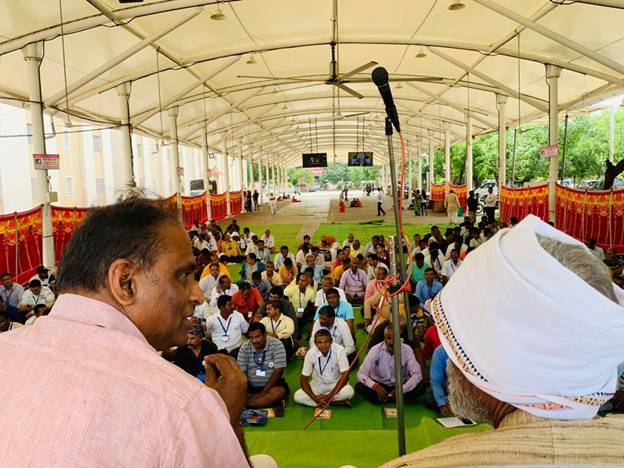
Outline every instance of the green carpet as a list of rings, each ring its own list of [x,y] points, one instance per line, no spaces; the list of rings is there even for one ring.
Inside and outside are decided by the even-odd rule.
[[[396,420],[386,418],[381,407],[370,404],[357,394],[354,398],[352,408],[333,408],[332,420],[315,421],[306,432],[303,428],[313,414],[313,408],[296,405],[293,400],[293,394],[299,387],[302,360],[293,360],[284,373],[291,392],[283,418],[271,418],[265,427],[245,427],[246,442],[250,454],[266,453],[272,456],[281,468],[336,467],[349,464],[360,468],[373,467],[398,456]],[[406,442],[408,452],[427,447],[448,437],[471,431],[486,430],[489,426],[483,424],[472,428],[456,429],[445,429],[435,421],[436,414],[419,404],[406,406]],[[390,223],[375,225],[347,224],[321,224],[312,239],[319,242],[321,235],[334,235],[340,242],[351,232],[365,244],[373,234],[391,235],[395,226]],[[298,243],[296,237],[302,225],[297,224],[249,225],[255,233],[260,234],[267,228],[271,229],[278,245],[285,244],[293,251]],[[410,237],[416,232],[424,234],[430,231],[430,225],[412,225],[406,225],[406,231]],[[361,345],[366,337],[362,330],[356,330],[356,346]],[[229,265],[235,282],[239,277],[240,265]],[[350,374],[350,385],[357,383],[357,369]],[[355,312],[356,322],[362,321],[359,307]],[[304,337],[310,329],[309,323],[304,329]],[[447,226],[439,225],[442,230]]]

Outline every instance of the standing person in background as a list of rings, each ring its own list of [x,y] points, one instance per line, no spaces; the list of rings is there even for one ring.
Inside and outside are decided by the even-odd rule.
[[[277,203],[275,195],[272,193],[270,193],[269,200],[269,204],[272,216],[273,215],[275,215],[277,211]]]
[[[383,194],[381,190],[379,190],[377,194],[377,216],[382,216],[382,212],[383,213],[384,217],[386,213],[382,206],[383,200]]]
[[[259,192],[256,190],[254,190],[253,195],[254,212],[259,210]]]
[[[476,216],[478,207],[478,199],[475,194],[473,189],[469,193],[469,197],[467,198],[468,216],[469,219],[473,224],[476,220]]]
[[[453,190],[450,190],[444,202],[447,212],[449,220],[449,223],[453,224],[457,224],[457,215],[460,204],[459,205],[459,200],[457,196]]]
[[[487,214],[488,221],[495,221],[495,214],[497,203],[497,197],[493,192],[493,188],[489,186],[488,193],[484,200],[484,209],[486,216]]]
[[[421,215],[426,216],[427,214],[428,198],[427,194],[425,190],[421,190]]]

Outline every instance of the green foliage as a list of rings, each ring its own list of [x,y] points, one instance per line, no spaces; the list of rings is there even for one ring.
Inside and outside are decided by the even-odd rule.
[[[292,168],[288,169],[287,176],[288,180],[292,186],[299,187],[299,180],[304,179],[307,185],[313,184],[314,180],[314,175],[310,169],[300,168]]]

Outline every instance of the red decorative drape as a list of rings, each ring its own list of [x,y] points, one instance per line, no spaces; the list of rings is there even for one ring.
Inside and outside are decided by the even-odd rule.
[[[201,223],[206,222],[207,218],[207,207],[205,195],[204,194],[193,197],[182,196],[182,212],[183,222],[186,229],[189,229],[194,222],[198,221]]]
[[[556,194],[556,227],[583,242],[591,238],[595,239],[603,247],[614,247],[620,252],[624,250],[624,190],[596,191],[582,191],[557,185]]]
[[[445,184],[432,184],[431,187],[431,191],[430,200],[433,201],[444,201],[445,199]]]
[[[459,202],[463,209],[466,210],[467,208],[467,185],[458,185],[448,184],[449,191],[452,189],[457,196],[459,200]]]
[[[52,223],[54,239],[54,244],[56,264],[59,264],[64,250],[67,244],[73,235],[75,231],[83,221],[89,212],[89,208],[65,207],[52,206],[51,210],[52,216]]]
[[[239,192],[230,192],[230,210],[231,216],[239,215],[242,210],[242,192],[238,191]]]
[[[0,245],[2,249],[0,256],[0,271],[9,272],[16,277],[17,282],[22,283],[26,281],[34,274],[37,267],[42,264],[42,210],[41,206],[28,211],[0,216]]]
[[[500,193],[500,217],[502,221],[509,223],[511,217],[516,217],[519,221],[529,214],[535,215],[546,221],[548,220],[548,184],[526,188],[514,189],[506,187],[502,187]]]
[[[210,200],[211,206],[211,218],[217,221],[223,219],[227,216],[226,198],[225,194],[211,194]]]

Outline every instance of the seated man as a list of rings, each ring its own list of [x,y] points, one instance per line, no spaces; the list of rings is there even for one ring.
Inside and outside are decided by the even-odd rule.
[[[295,331],[295,321],[282,313],[282,304],[276,301],[276,302],[267,304],[266,311],[267,316],[262,318],[260,322],[264,325],[268,335],[278,339],[282,342],[288,359],[292,357],[294,352],[293,345],[293,335]]]
[[[495,429],[452,438],[389,463],[384,467],[459,465],[466,466],[502,465],[545,465],[570,466],[621,465],[624,451],[624,418],[618,415],[596,418],[599,407],[613,395],[617,387],[617,368],[624,360],[624,291],[614,286],[600,261],[581,243],[529,214],[516,226],[499,234],[496,242],[486,242],[473,252],[452,281],[433,302],[432,313],[438,327],[441,343],[448,355],[447,377],[449,407],[456,416],[491,423]],[[488,291],[488,301],[474,294],[475,290]],[[591,309],[592,320],[586,319]]]
[[[19,311],[19,305],[25,289],[20,285],[14,282],[10,273],[6,272],[0,276],[1,283],[0,288],[0,300],[4,305],[5,311],[12,321],[16,321],[20,320],[22,316]]]
[[[278,271],[281,278],[282,284],[288,285],[296,278],[298,274],[298,270],[291,259],[288,256],[283,262]]]
[[[19,321],[21,323],[25,323],[25,316],[34,310],[35,306],[39,304],[44,304],[49,312],[55,301],[54,293],[47,287],[42,285],[39,279],[32,279],[29,283],[29,288],[23,294],[19,307],[19,311],[22,315]]]
[[[257,236],[253,235],[249,241],[247,241],[246,246],[244,253],[246,255],[250,255],[248,254],[252,253],[256,254],[258,250],[258,244],[259,240]]]
[[[260,293],[256,288],[252,288],[250,283],[244,281],[240,282],[239,290],[232,295],[232,304],[234,309],[241,313],[246,319],[248,322],[256,314],[257,314],[260,307],[264,302],[264,301]]]
[[[346,297],[343,290],[337,287],[334,287],[334,283],[331,276],[327,275],[322,278],[321,282],[322,290],[317,291],[315,300],[314,305],[317,308],[323,305],[327,305],[327,301],[326,294],[328,290],[333,288],[337,290],[339,294],[341,300],[346,301]]]
[[[396,386],[394,368],[394,334],[391,323],[388,323],[384,330],[384,341],[371,348],[357,374],[358,382],[355,387],[355,391],[374,404],[379,404],[395,400],[396,396],[395,387]],[[402,386],[405,402],[414,403],[425,391],[426,387],[422,379],[421,369],[416,360],[413,350],[406,344],[401,343],[401,358],[403,373],[403,381]]]
[[[347,247],[351,247],[354,241],[355,237],[353,233],[349,233],[345,241],[343,242],[342,246],[343,248],[349,246]]]
[[[176,348],[173,357],[173,363],[189,374],[199,379],[200,381],[205,382],[205,375],[204,360],[205,356],[216,353],[218,350],[216,345],[210,341],[205,340],[203,326],[197,322],[187,334],[187,344]]]
[[[444,285],[450,280],[453,275],[461,266],[462,262],[459,258],[459,251],[456,249],[452,249],[450,253],[450,258],[445,263],[442,270],[442,281]]]
[[[336,317],[334,310],[331,306],[323,306],[319,312],[319,318],[315,321],[312,329],[311,336],[315,336],[315,333],[320,329],[325,329],[329,331],[333,339],[333,342],[344,347],[350,364],[355,359],[356,355],[355,343],[350,329],[345,320]],[[311,342],[311,348],[314,346]]]
[[[271,258],[271,250],[267,247],[266,246],[264,241],[262,240],[258,240],[256,255],[258,261],[263,263],[266,268],[266,263],[270,261],[272,261]]]
[[[417,284],[416,289],[414,293],[418,301],[420,308],[425,309],[425,303],[441,291],[443,287],[441,282],[435,279],[435,272],[432,268],[428,268],[425,272],[425,279]]]
[[[346,301],[341,300],[338,290],[331,288],[326,293],[327,304],[323,306],[319,306],[316,311],[314,318],[316,321],[319,317],[319,311],[324,307],[330,307],[335,311],[335,316],[346,321],[352,334],[354,334],[354,321],[353,306]]]
[[[225,295],[229,296],[233,296],[239,289],[237,285],[232,283],[229,276],[222,275],[219,278],[217,286],[213,289],[211,294],[210,301],[210,305],[216,314],[218,310],[217,301],[219,297]]]
[[[310,316],[311,316],[313,311],[309,312],[310,308],[313,304],[315,296],[313,289],[309,286],[308,279],[304,274],[300,274],[297,279],[296,283],[290,285],[284,290],[284,294],[292,304],[295,310],[298,320],[303,321]]]
[[[50,310],[45,304],[37,304],[32,311],[28,313],[25,317],[25,321],[24,325],[29,326],[34,324],[38,318],[49,314]]]
[[[295,256],[295,262],[298,269],[302,269],[300,268],[305,265],[305,260],[306,256],[310,253],[310,246],[308,243],[304,243],[301,248],[302,249],[298,250]]]
[[[363,254],[364,252],[364,248],[363,248],[359,239],[355,239],[351,247],[350,258],[354,259],[359,255]]]
[[[245,258],[237,242],[230,238],[229,234],[225,233],[222,238],[221,245],[221,251],[220,260],[226,263],[238,263],[242,262]]]
[[[344,273],[346,271],[351,267],[352,262],[351,258],[344,253],[346,249],[343,249],[341,264],[337,266],[332,270],[331,275],[333,280],[335,284],[339,284]]]
[[[349,364],[345,350],[342,346],[335,344],[329,331],[325,329],[319,329],[314,335],[314,346],[306,354],[300,379],[301,388],[294,393],[294,401],[299,404],[314,407],[320,407],[326,404],[331,393],[335,393],[330,403],[339,406],[351,406],[351,400],[354,394],[353,388],[348,384]]]
[[[33,280],[39,280],[42,287],[49,288],[53,288],[55,284],[56,280],[54,274],[50,273],[48,268],[42,265],[39,265],[36,270],[36,274],[29,279],[29,284]]]
[[[261,276],[263,281],[267,281],[273,286],[282,286],[283,283],[281,277],[275,270],[274,264],[271,260],[265,264],[265,271],[262,272]]]
[[[6,313],[5,311],[0,310],[0,334],[23,326],[21,323],[12,321]]]
[[[341,277],[339,285],[345,292],[347,299],[351,304],[362,305],[364,301],[364,297],[368,281],[367,274],[360,268],[357,261],[352,261],[349,269],[344,271]]]
[[[253,272],[258,272],[262,273],[264,270],[264,264],[258,261],[255,253],[249,253],[246,257],[241,269],[240,276],[241,280],[249,281],[250,283]]]
[[[287,245],[282,245],[280,248],[280,252],[275,256],[274,261],[275,268],[279,270],[283,263],[286,258],[290,258],[291,262],[292,260],[293,266],[295,263],[295,257],[291,254],[293,253],[289,253],[289,249]]]
[[[242,335],[247,332],[249,325],[241,313],[234,310],[231,296],[227,295],[222,295],[217,299],[218,314],[209,316],[206,320],[206,329],[211,335],[211,340],[217,347],[220,352],[224,353],[236,358],[242,343]]]
[[[274,237],[271,233],[270,229],[266,229],[264,234],[261,236],[260,240],[264,242],[265,247],[271,251],[275,246],[275,242]]]
[[[210,263],[208,266],[209,274],[199,280],[199,286],[207,302],[210,300],[212,292],[218,284],[218,280],[220,275],[218,263]]]
[[[424,261],[424,255],[421,253],[416,253],[413,257],[412,276],[412,280],[415,286],[420,281],[424,280],[425,277],[424,272],[428,269],[432,267]]]
[[[252,278],[251,285],[253,288],[257,289],[264,301],[266,302],[268,299],[269,292],[272,286],[267,280],[263,280],[260,272],[257,271],[252,274]]]
[[[210,265],[214,263],[218,265],[219,272],[219,276],[225,275],[231,278],[231,275],[227,266],[227,265],[220,260],[218,254],[215,252],[210,252],[209,263],[203,270],[200,277],[200,280],[204,278],[210,274]]]
[[[287,364],[286,353],[280,340],[272,337],[267,337],[264,325],[256,322],[249,326],[248,334],[249,340],[241,347],[237,360],[240,367],[247,376],[248,382],[248,408],[262,408],[282,406],[290,391],[286,382],[282,377]]]
[[[313,276],[314,282],[319,283],[321,280],[323,274],[321,266],[317,265],[316,258],[317,258],[315,254],[309,253],[311,254],[306,255],[305,260],[305,268],[311,268],[313,271]]]
[[[448,356],[443,346],[438,346],[433,354],[430,367],[430,377],[431,389],[426,392],[423,398],[424,405],[433,410],[438,411],[443,417],[447,417],[453,415],[448,405],[447,392],[447,375],[446,371],[448,360]]]

